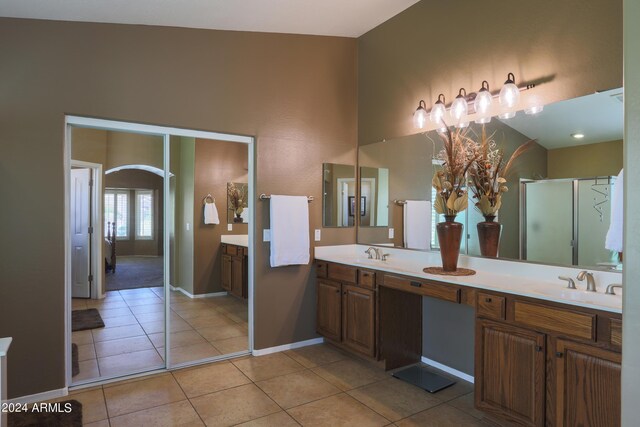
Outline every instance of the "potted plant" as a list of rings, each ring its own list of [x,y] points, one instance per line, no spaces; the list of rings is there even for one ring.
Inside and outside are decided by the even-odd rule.
[[[234,223],[242,223],[244,219],[240,216],[244,210],[245,202],[246,195],[245,186],[238,186],[234,183],[228,183],[227,188],[227,192],[230,209],[234,212],[235,216],[233,220]]]
[[[512,169],[515,160],[532,146],[534,140],[529,141],[516,149],[509,159],[505,163],[504,152],[498,148],[493,136],[487,136],[486,131],[483,125],[480,139],[476,146],[476,154],[475,159],[468,172],[469,187],[476,202],[475,206],[486,220],[477,224],[478,238],[482,256],[497,257],[498,253],[501,230],[501,226],[495,219],[502,204],[502,195],[508,191],[506,178]]]
[[[442,261],[442,268],[444,272],[456,272],[463,228],[462,224],[454,221],[457,215],[468,207],[468,197],[466,187],[466,175],[468,170],[474,162],[477,154],[473,142],[467,136],[467,131],[458,129],[452,131],[445,126],[446,130],[439,133],[445,145],[437,157],[443,162],[441,169],[435,171],[432,181],[432,185],[436,192],[434,203],[434,210],[445,217],[445,221],[437,224],[437,230]]]

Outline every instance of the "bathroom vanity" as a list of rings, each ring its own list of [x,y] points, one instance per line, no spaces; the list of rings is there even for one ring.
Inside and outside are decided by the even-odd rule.
[[[221,284],[222,288],[235,297],[244,299],[248,299],[248,236],[244,235],[222,235],[221,240],[222,273]]]
[[[422,354],[422,297],[429,297],[455,304],[464,304],[475,308],[475,403],[477,408],[504,419],[531,426],[554,425],[620,425],[621,319],[621,296],[604,294],[604,286],[620,279],[617,273],[595,272],[600,289],[597,293],[582,291],[583,283],[578,290],[567,289],[557,276],[561,274],[576,276],[574,269],[465,257],[461,257],[462,266],[477,269],[477,275],[467,277],[435,276],[422,273],[422,267],[438,264],[439,254],[388,249],[391,253],[389,262],[366,258],[362,244],[316,248],[317,298],[317,331],[333,344],[381,364],[387,370],[420,362]],[[446,324],[436,326],[447,329]]]

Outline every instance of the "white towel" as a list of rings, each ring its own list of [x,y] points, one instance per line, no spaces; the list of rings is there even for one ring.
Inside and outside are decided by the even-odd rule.
[[[219,224],[219,216],[217,208],[214,201],[213,203],[204,203],[204,224]]]
[[[407,200],[403,210],[404,222],[404,238],[405,248],[411,249],[430,250],[431,234],[431,202],[419,200]]]
[[[304,196],[292,196],[272,195],[270,201],[270,216],[271,244],[270,263],[271,267],[290,265],[305,265],[309,263],[310,257],[309,218],[308,199]]]
[[[611,206],[611,218],[610,227],[607,234],[605,245],[606,249],[618,252],[623,252],[623,209],[624,205],[623,186],[623,170],[621,170],[614,185]]]

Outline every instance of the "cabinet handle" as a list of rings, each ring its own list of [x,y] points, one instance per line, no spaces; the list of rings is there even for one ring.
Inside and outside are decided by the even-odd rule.
[[[420,287],[423,285],[419,282],[412,281],[411,283],[410,281],[410,285],[413,287]]]
[[[485,302],[490,303],[492,302],[492,298],[487,297],[486,299],[485,297]]]
[[[563,356],[563,352],[556,352],[556,357],[558,358],[562,358]]]
[[[542,346],[536,346],[536,352],[542,352],[543,348]]]
[[[369,277],[369,273],[362,273],[362,276],[365,277]]]
[[[336,293],[338,293],[339,295],[340,291],[339,289],[338,289],[336,289]]]
[[[347,292],[345,291],[344,290],[343,295],[347,295]]]

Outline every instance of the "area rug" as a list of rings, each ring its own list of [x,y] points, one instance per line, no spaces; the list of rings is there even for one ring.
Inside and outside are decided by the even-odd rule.
[[[73,343],[72,344],[72,376],[74,377],[79,374],[79,363],[78,359],[79,357],[77,344]]]
[[[117,262],[117,269],[115,273],[110,273],[106,274],[106,287],[107,291],[154,287],[162,287],[164,284],[164,265],[162,256],[144,257],[146,256],[119,256]]]
[[[26,405],[27,411],[19,412],[10,412],[8,415],[8,427],[82,427],[82,404],[76,400],[67,400],[67,401],[45,404],[30,404]]]
[[[105,325],[97,309],[93,308],[88,309],[80,310],[72,310],[72,331],[79,331],[91,329],[101,328],[105,326]]]

